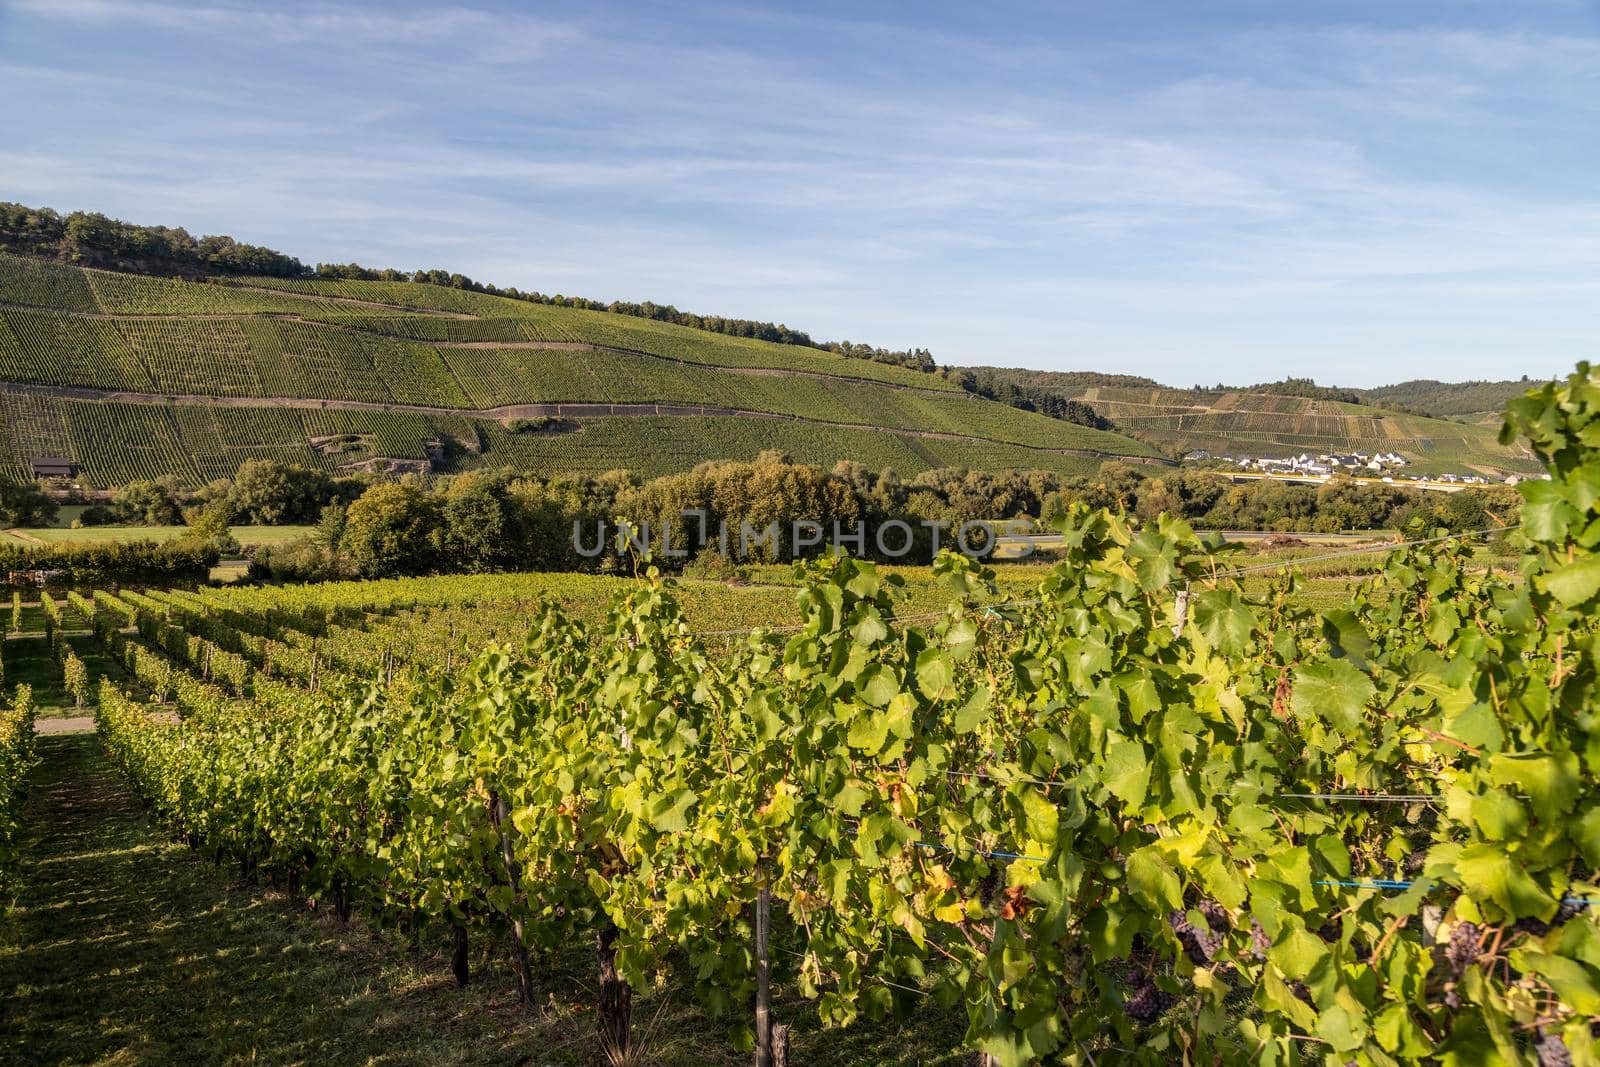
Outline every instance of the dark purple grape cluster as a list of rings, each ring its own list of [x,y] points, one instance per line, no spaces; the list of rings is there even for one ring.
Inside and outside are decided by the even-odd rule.
[[[1572,920],[1585,911],[1586,904],[1574,902],[1564,902],[1559,907],[1552,921],[1546,922],[1532,918],[1523,918],[1517,921],[1514,927],[1516,931],[1542,937],[1556,926],[1560,926]]]
[[[1481,931],[1477,924],[1470,922],[1460,922],[1452,930],[1449,941],[1444,951],[1445,962],[1457,976],[1461,974],[1478,958]]]
[[[986,906],[993,904],[996,892],[1000,885],[1000,872],[992,869],[981,878],[979,884],[979,899],[983,901]]]
[[[1265,960],[1268,952],[1272,945],[1272,941],[1263,928],[1256,920],[1252,919],[1250,935],[1250,950],[1253,956],[1259,960]]]
[[[1570,1051],[1558,1033],[1550,1033],[1543,1036],[1535,1046],[1539,1067],[1571,1067],[1573,1061]]]
[[[1169,925],[1182,944],[1188,957],[1198,966],[1209,964],[1216,952],[1224,944],[1226,926],[1212,930],[1190,923],[1183,910],[1173,910],[1168,917]],[[1211,922],[1208,915],[1207,924]]]
[[[1142,1024],[1148,1024],[1161,1016],[1175,1001],[1174,997],[1158,988],[1154,981],[1148,976],[1143,976],[1142,981],[1125,1001],[1124,1010],[1131,1019]]]

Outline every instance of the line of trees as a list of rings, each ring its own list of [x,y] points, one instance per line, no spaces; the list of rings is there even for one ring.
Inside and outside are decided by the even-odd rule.
[[[690,557],[656,560],[669,567],[696,555],[719,555],[717,531],[725,527],[736,545],[740,530],[814,522],[827,530],[877,529],[898,519],[913,530],[912,550],[900,562],[925,561],[965,523],[1020,519],[1051,520],[1079,501],[1152,519],[1161,512],[1183,517],[1199,528],[1318,532],[1422,526],[1464,531],[1515,520],[1519,496],[1506,487],[1473,488],[1446,495],[1348,479],[1311,487],[1264,480],[1237,485],[1211,472],[1107,462],[1092,475],[1069,477],[1043,470],[991,472],[948,467],[903,478],[891,468],[875,471],[847,460],[826,471],[769,451],[753,461],[721,461],[646,481],[624,471],[543,479],[510,470],[485,470],[444,477],[348,478],[267,459],[246,460],[234,475],[188,495],[170,481],[130,483],[95,518],[136,525],[190,525],[188,541],[237,552],[227,530],[232,525],[312,525],[311,534],[291,543],[251,549],[254,576],[264,580],[293,581],[453,572],[616,569],[625,565],[626,551],[613,544],[591,556],[574,541],[575,524],[592,546],[602,526],[622,517],[689,551]],[[35,486],[0,483],[0,521],[10,526],[43,525],[53,518],[56,505]],[[781,562],[794,557],[788,539],[755,549],[752,560]],[[878,554],[870,537],[861,552]]]
[[[46,494],[38,484],[33,482],[15,483],[0,480],[0,528],[29,527],[41,527],[53,525],[59,511],[56,501]]]
[[[1061,420],[1099,429],[1113,429],[1112,421],[1099,414],[1089,403],[1068,396],[1048,386],[1028,384],[1018,380],[1008,372],[995,368],[976,367],[972,368],[947,368],[943,376],[966,391],[1022,410],[1040,413]]]
[[[255,576],[273,580],[321,580],[463,571],[616,569],[625,565],[626,550],[613,543],[591,557],[573,540],[576,523],[590,546],[599,544],[601,527],[623,517],[638,528],[648,525],[656,547],[664,530],[669,543],[687,556],[654,560],[669,568],[723,554],[741,556],[740,530],[813,522],[828,531],[876,530],[897,519],[913,530],[912,549],[900,562],[924,562],[966,522],[1024,519],[1052,520],[1077,502],[1126,511],[1148,520],[1163,512],[1183,517],[1199,528],[1321,532],[1357,529],[1441,528],[1464,531],[1517,520],[1518,494],[1496,486],[1444,494],[1345,480],[1312,487],[1264,481],[1235,485],[1209,472],[1176,470],[1150,474],[1147,468],[1111,461],[1090,476],[1066,477],[1043,470],[992,472],[947,467],[904,479],[890,468],[875,472],[846,460],[827,470],[794,462],[774,451],[749,462],[719,461],[645,482],[619,470],[597,478],[540,479],[508,471],[482,471],[428,480],[411,477],[372,485],[350,501],[348,485],[321,504],[316,532],[302,542],[256,550]],[[774,545],[750,546],[752,561],[786,561],[795,555],[787,536]],[[871,536],[854,552],[879,555]]]
[[[705,513],[705,530],[778,527],[788,532],[795,522],[814,522],[829,530],[836,521],[846,531],[899,519],[914,529],[915,541],[904,562],[927,561],[933,554],[934,526],[952,531],[966,521],[1039,514],[1046,498],[1066,487],[1060,476],[1044,471],[990,473],[957,469],[931,471],[903,481],[893,470],[874,472],[847,460],[826,471],[769,451],[751,462],[722,461],[644,482],[621,470],[593,478],[539,479],[509,471],[482,471],[428,480],[411,477],[372,485],[350,504],[332,499],[322,510],[315,532],[302,542],[259,548],[253,558],[255,576],[273,580],[320,580],[461,571],[616,569],[625,565],[626,551],[611,543],[595,556],[580,551],[575,528],[591,543],[620,516],[697,554],[707,548],[682,517],[685,510]],[[795,556],[787,537],[753,551],[753,561],[785,561]]]
[[[196,238],[182,228],[137,225],[91,212],[74,212],[63,216],[50,209],[0,202],[0,248],[17,254],[47,257],[86,266],[149,273],[188,275],[216,273],[300,278],[309,272],[298,259],[266,247],[241,243],[221,234]]]
[[[1414,524],[1456,531],[1480,529],[1502,522],[1515,523],[1520,499],[1515,490],[1504,486],[1477,487],[1445,494],[1353,479],[1337,479],[1314,487],[1262,479],[1237,485],[1215,474],[1193,469],[1165,469],[1158,472],[1121,462],[1107,462],[1093,478],[1071,480],[1060,498],[1046,501],[1046,514],[1059,513],[1071,500],[1082,500],[1094,507],[1120,508],[1147,520],[1163,512],[1185,518],[1198,528],[1311,532],[1372,529],[1404,529]]]
[[[124,541],[38,546],[0,544],[0,581],[10,572],[39,571],[54,572],[48,584],[64,587],[102,586],[111,584],[196,585],[208,581],[221,556],[218,544],[199,535],[160,543],[149,541]]]

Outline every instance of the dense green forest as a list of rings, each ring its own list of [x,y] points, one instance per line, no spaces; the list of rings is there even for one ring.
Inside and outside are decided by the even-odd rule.
[[[1438,417],[1449,417],[1502,412],[1508,402],[1541,383],[1524,374],[1520,379],[1496,381],[1473,381],[1449,383],[1432,380],[1415,380],[1362,390],[1362,394],[1372,402],[1382,405],[1400,404]]]
[[[1287,377],[1277,381],[1243,385],[1218,384],[1207,386],[1196,384],[1190,391],[1197,393],[1241,393],[1282,396],[1366,406],[1437,418],[1501,412],[1509,401],[1541,383],[1525,375],[1517,380],[1449,382],[1415,380],[1389,385],[1365,388],[1320,385],[1312,379]],[[942,374],[973,392],[1022,406],[1015,397],[1025,399],[1037,410],[1052,414],[1052,408],[1082,398],[1086,390],[1097,387],[1158,389],[1184,391],[1140,376],[1083,372],[1056,372],[1017,368],[983,367],[945,367]]]

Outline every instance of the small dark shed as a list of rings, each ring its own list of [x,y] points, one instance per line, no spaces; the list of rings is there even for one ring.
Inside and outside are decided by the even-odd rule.
[[[73,460],[67,458],[47,457],[30,459],[30,469],[34,478],[71,478],[76,475],[78,466]]]

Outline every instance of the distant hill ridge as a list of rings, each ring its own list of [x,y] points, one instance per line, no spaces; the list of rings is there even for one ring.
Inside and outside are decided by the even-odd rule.
[[[848,459],[909,474],[934,466],[1086,472],[1106,457],[1158,462],[1192,451],[1265,453],[1369,446],[1378,441],[1423,467],[1521,470],[1528,458],[1497,444],[1492,429],[1377,408],[1448,398],[1452,387],[1423,382],[1391,387],[1389,401],[1293,380],[1236,390],[1172,390],[1142,376],[997,368],[936,368],[924,349],[904,356],[860,345],[815,345],[804,333],[750,320],[704,318],[649,304],[599,306],[587,300],[503,291],[440,270],[408,274],[347,264],[310,267],[271,249],[164,227],[140,227],[97,216],[0,205],[0,245],[27,255],[0,253],[0,402],[9,418],[0,434],[0,468],[24,474],[28,458],[71,455],[95,485],[166,473],[194,482],[227,473],[248,455],[269,455],[327,467],[512,465],[545,473],[593,473],[621,466],[652,475],[778,446],[819,465]],[[507,412],[582,412],[511,429]],[[1474,383],[1473,399],[1453,398],[1456,407],[1507,395],[1496,383]]]
[[[61,455],[80,463],[85,481],[102,487],[167,474],[194,485],[232,473],[242,459],[263,455],[331,469],[458,469],[499,464],[546,474],[592,474],[623,467],[647,476],[690,468],[706,460],[751,458],[771,447],[825,467],[847,459],[909,475],[938,466],[1087,473],[1108,457],[1160,463],[1159,450],[1119,434],[1052,419],[973,396],[938,375],[805,347],[727,336],[625,315],[522,301],[466,290],[408,282],[231,275],[187,280],[84,268],[49,259],[0,255],[0,468],[23,477],[29,459]]]

